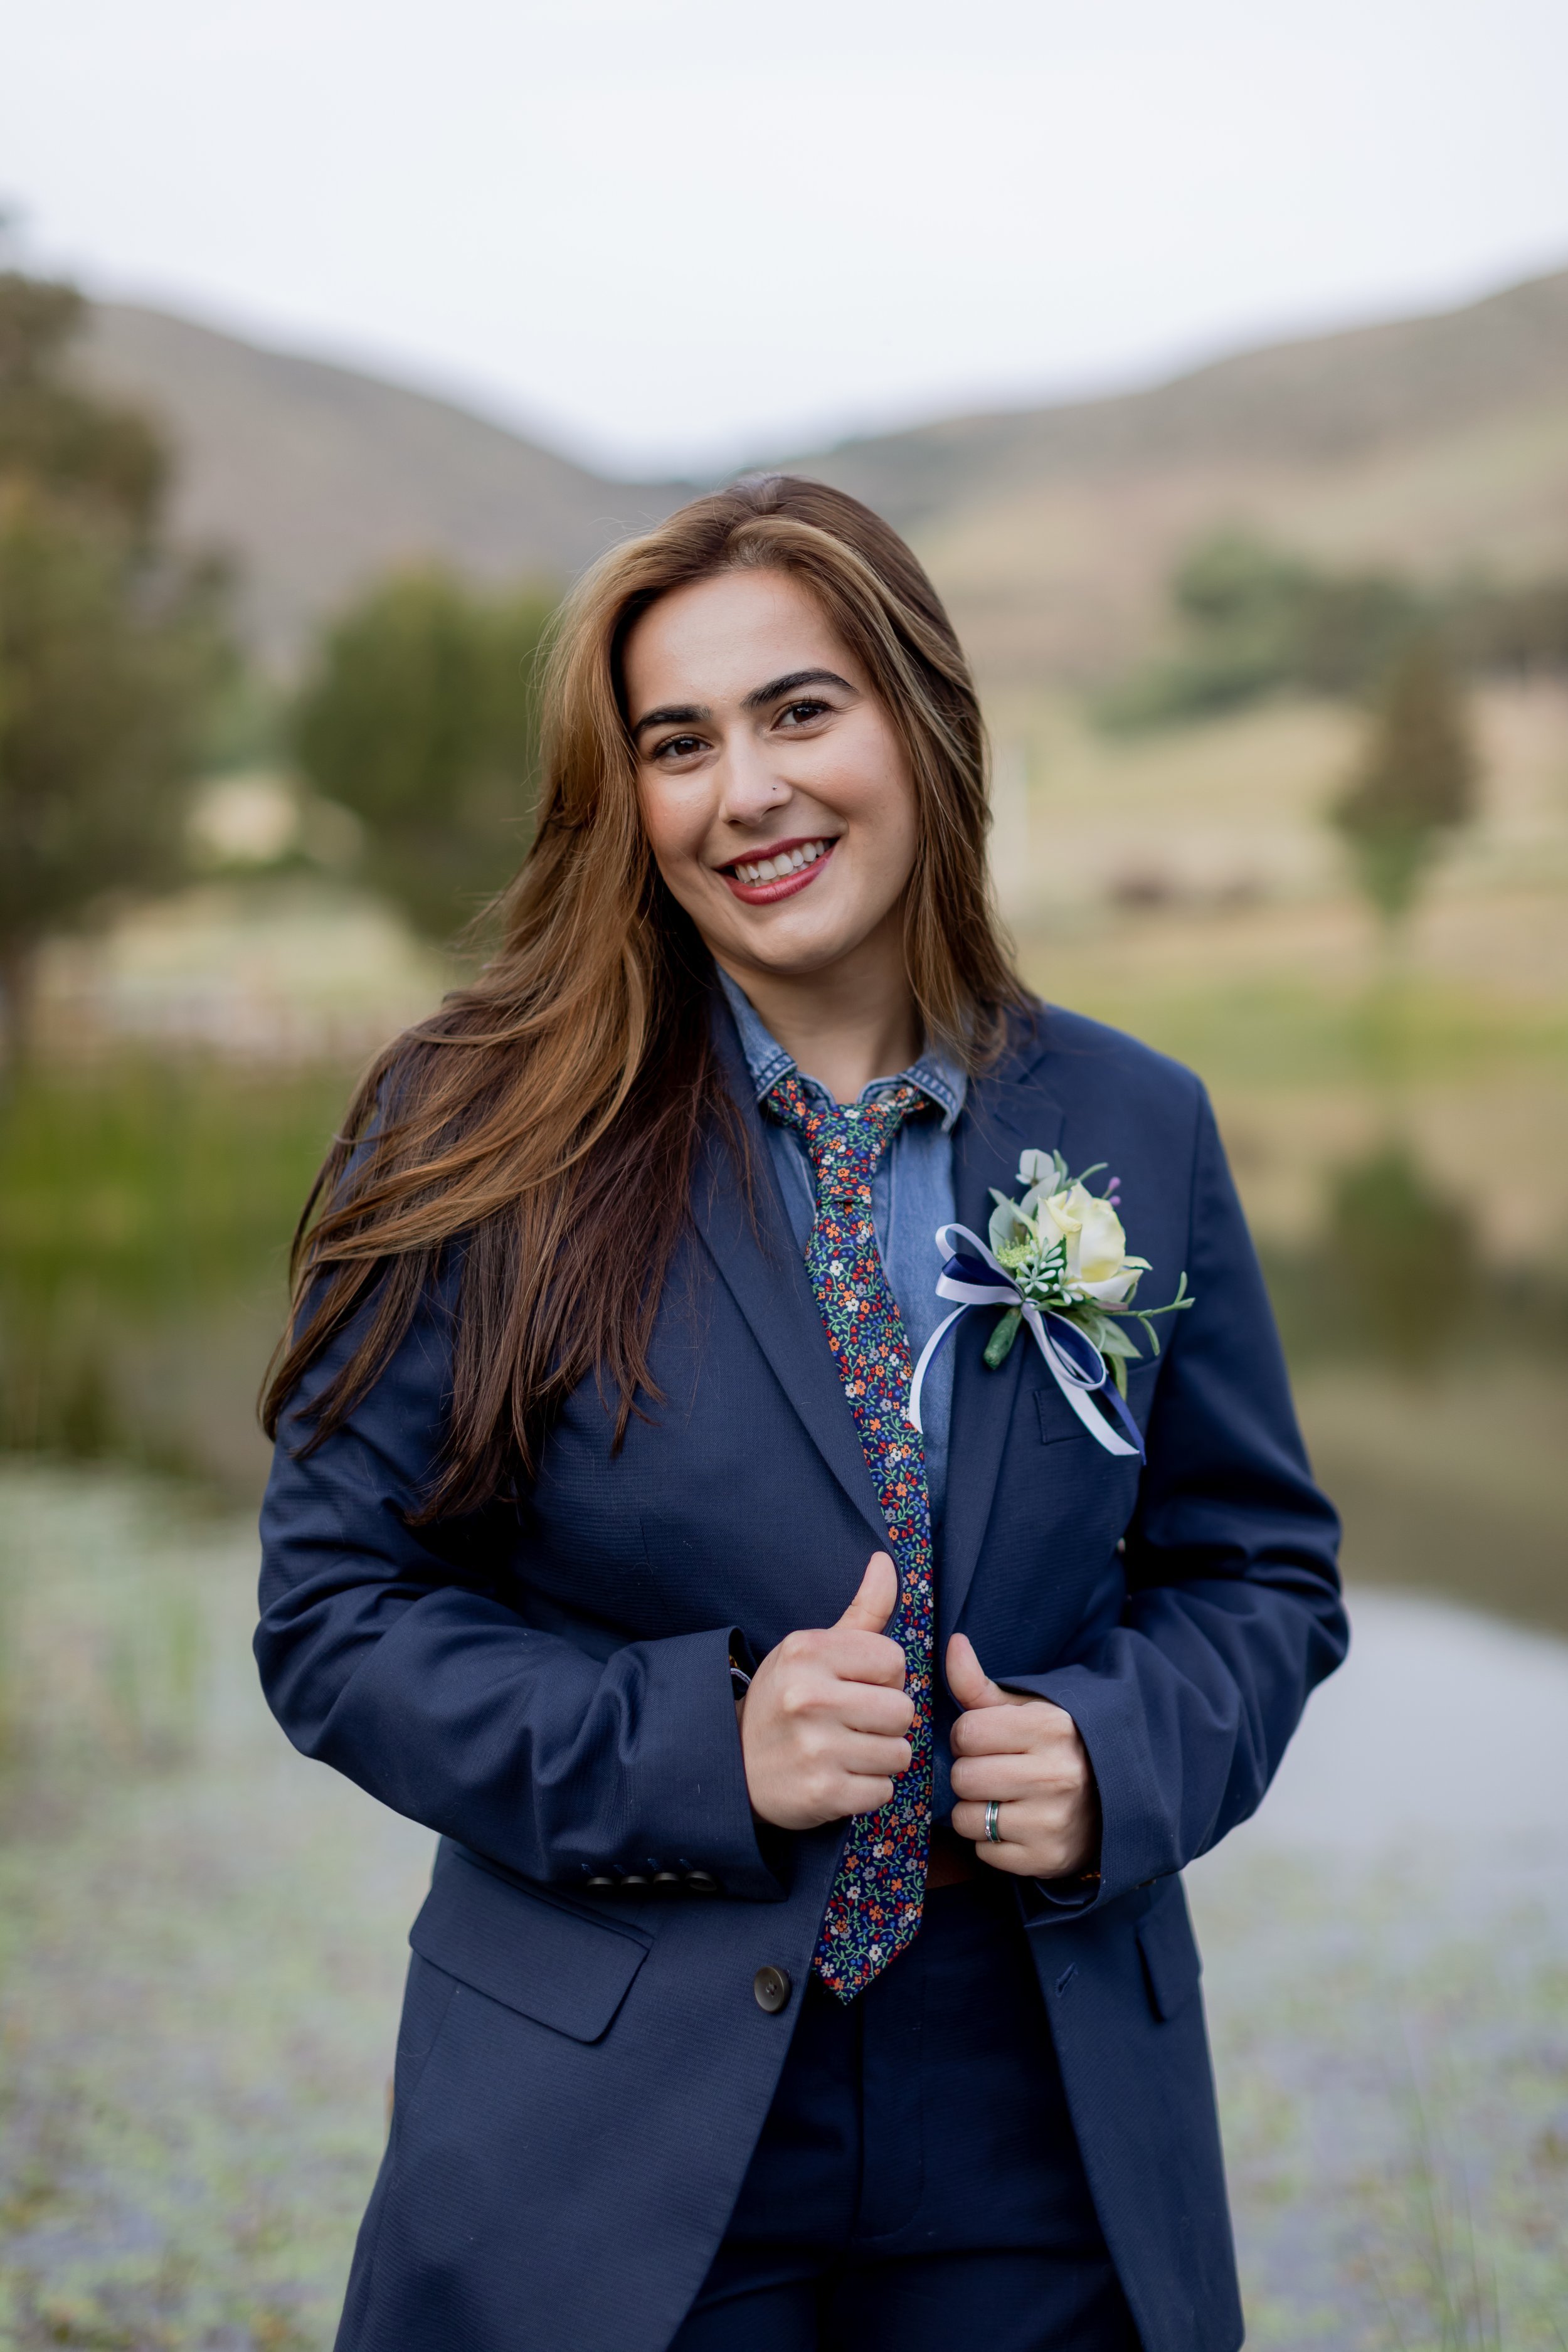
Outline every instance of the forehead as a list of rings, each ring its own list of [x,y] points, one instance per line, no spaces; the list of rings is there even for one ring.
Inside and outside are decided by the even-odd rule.
[[[712,709],[737,703],[770,679],[809,667],[830,667],[857,685],[863,684],[857,666],[811,592],[789,573],[775,571],[730,572],[672,590],[641,616],[628,635],[623,657],[627,699],[634,721],[642,711],[664,703],[700,704]]]

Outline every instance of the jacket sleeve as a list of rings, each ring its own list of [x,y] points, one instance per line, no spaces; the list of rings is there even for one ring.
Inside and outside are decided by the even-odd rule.
[[[1202,1854],[1258,1806],[1312,1690],[1344,1657],[1349,1637],[1336,1565],[1339,1520],[1310,1474],[1268,1296],[1206,1097],[1199,1097],[1186,1265],[1196,1305],[1174,1320],[1146,1430],[1147,1463],[1125,1545],[1129,1593],[1119,1624],[1046,1675],[1004,1678],[1056,1702],[1074,1717],[1097,1776],[1103,1820],[1099,1896],[1061,1906],[1080,1914]]]
[[[353,1326],[310,1368],[285,1413],[262,1510],[261,1613],[254,1646],[267,1699],[296,1748],[333,1766],[388,1806],[531,1878],[571,1885],[605,1874],[706,1872],[731,1895],[776,1900],[784,1891],[761,1855],[747,1796],[729,1667],[731,1627],[624,1644],[604,1657],[527,1624],[507,1596],[527,1574],[526,1545],[510,1507],[415,1530],[405,1517],[426,1486],[440,1445],[450,1396],[454,1271],[426,1298],[392,1361],[342,1428],[308,1454],[309,1407],[353,1346]]]

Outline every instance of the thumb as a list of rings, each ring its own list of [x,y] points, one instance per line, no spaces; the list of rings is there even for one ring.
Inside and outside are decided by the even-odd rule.
[[[840,1628],[882,1633],[897,1605],[899,1592],[897,1573],[890,1555],[880,1550],[870,1557],[858,1591],[838,1622]]]
[[[1010,1703],[1009,1695],[985,1675],[969,1637],[957,1632],[950,1639],[946,1654],[946,1678],[951,1693],[964,1712]]]

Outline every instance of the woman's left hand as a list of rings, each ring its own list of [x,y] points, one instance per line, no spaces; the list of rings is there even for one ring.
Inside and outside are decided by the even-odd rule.
[[[1092,1769],[1076,1724],[1066,1711],[1047,1701],[1005,1690],[986,1677],[968,1637],[955,1633],[945,1654],[948,1687],[963,1708],[952,1736],[954,1832],[973,1843],[982,1862],[1013,1874],[1052,1880],[1081,1874],[1098,1864],[1100,1832],[1100,1803]],[[986,1829],[987,1801],[999,1801],[995,1822],[1000,1843],[989,1838]]]

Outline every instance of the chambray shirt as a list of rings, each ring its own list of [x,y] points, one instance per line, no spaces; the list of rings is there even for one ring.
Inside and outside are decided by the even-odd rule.
[[[963,1107],[967,1074],[939,1053],[927,1050],[902,1072],[869,1082],[858,1099],[868,1103],[897,1084],[911,1083],[929,1097],[937,1115],[906,1119],[877,1166],[872,1187],[872,1221],[884,1270],[902,1318],[912,1364],[949,1307],[936,1296],[935,1284],[942,1262],[934,1239],[937,1227],[955,1219],[952,1130]],[[742,1048],[758,1103],[786,1076],[796,1075],[808,1096],[831,1108],[834,1098],[819,1082],[805,1074],[773,1036],[742,990],[721,970],[719,977],[738,1028]],[[928,1372],[921,1396],[932,1530],[941,1525],[945,1499],[953,1360],[950,1345],[940,1351]],[[816,1217],[816,1179],[801,1136],[763,1111],[763,1122],[787,1215],[804,1254]]]

